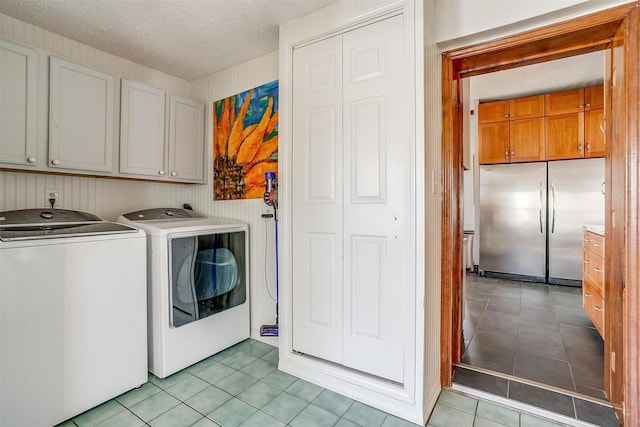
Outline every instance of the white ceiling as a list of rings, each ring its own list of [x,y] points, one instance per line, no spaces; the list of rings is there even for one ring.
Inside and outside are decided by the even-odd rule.
[[[604,50],[591,53],[533,65],[476,76],[470,78],[470,99],[476,99],[485,101],[518,97],[583,87],[602,83],[604,75]]]
[[[337,0],[0,0],[0,13],[7,15],[93,47],[186,80],[191,81],[278,49],[278,25],[324,7]]]

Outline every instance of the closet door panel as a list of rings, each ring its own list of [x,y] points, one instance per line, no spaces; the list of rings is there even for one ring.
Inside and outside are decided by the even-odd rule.
[[[407,209],[411,160],[409,153],[410,143],[407,133],[406,99],[403,42],[403,18],[398,16],[343,34],[344,98],[344,229],[345,255],[343,365],[397,382],[403,382],[404,363],[406,292],[409,245],[408,227],[409,213]]]
[[[343,206],[342,155],[342,72],[341,37],[337,36],[295,50],[293,61],[293,105],[293,178],[292,182],[293,200],[293,350],[337,363],[342,363],[343,308],[342,303],[343,252],[342,213]]]

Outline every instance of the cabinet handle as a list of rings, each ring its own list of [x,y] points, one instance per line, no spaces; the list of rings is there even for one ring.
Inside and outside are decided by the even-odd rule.
[[[177,172],[173,171],[169,174],[173,177],[177,176]]]
[[[603,310],[602,308],[596,305],[594,305],[594,309],[599,312],[602,312]]]
[[[158,173],[158,175],[163,176],[164,176],[165,172],[163,170],[159,170]]]
[[[507,118],[509,117],[509,114],[505,114],[504,117]]]
[[[591,262],[592,261],[586,260],[584,260],[584,264],[590,264]]]
[[[514,157],[515,157],[515,150],[511,150],[511,156]]]
[[[27,160],[28,163],[34,163],[36,162],[36,158],[31,156],[32,157],[28,157]]]
[[[54,165],[59,165],[60,163],[60,161],[56,159],[55,159],[50,162]]]
[[[590,107],[592,105],[590,103],[586,103],[585,105],[586,107]]]
[[[604,245],[597,243],[593,243],[593,246],[596,247],[601,247]]]
[[[578,151],[581,152],[583,151],[583,145],[584,144],[580,143],[578,145]]]
[[[585,105],[582,104],[578,105],[578,108],[584,108],[584,106]]]
[[[606,118],[604,115],[603,118],[600,124],[600,129],[604,135],[605,134],[606,134],[605,124],[606,120]]]
[[[592,295],[586,292],[584,292],[584,296],[587,297],[591,297]]]
[[[590,142],[587,142],[586,145],[586,151],[589,152],[591,151]]]
[[[604,271],[603,269],[595,268],[594,269],[596,272],[600,273]]]
[[[510,117],[515,117],[515,114],[510,114],[509,118]]]
[[[592,240],[589,238],[584,238],[584,242],[589,242]]]

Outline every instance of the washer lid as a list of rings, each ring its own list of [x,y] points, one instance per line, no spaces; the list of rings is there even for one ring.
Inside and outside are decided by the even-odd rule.
[[[67,237],[85,236],[137,232],[135,228],[120,224],[105,221],[93,214],[78,211],[55,209],[26,209],[0,212],[0,241],[28,240]]]

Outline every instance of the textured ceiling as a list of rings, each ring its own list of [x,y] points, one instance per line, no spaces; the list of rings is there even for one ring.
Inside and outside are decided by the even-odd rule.
[[[7,15],[96,48],[164,72],[188,81],[192,81],[277,49],[278,45],[278,25],[326,6],[336,0],[0,0],[0,13]]]

